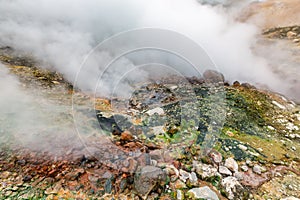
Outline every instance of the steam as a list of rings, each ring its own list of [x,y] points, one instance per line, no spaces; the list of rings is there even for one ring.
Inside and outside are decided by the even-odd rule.
[[[130,0],[126,1],[116,0],[91,0],[87,1],[73,0],[65,0],[54,2],[50,0],[33,0],[24,2],[20,0],[8,1],[0,0],[0,44],[10,46],[33,55],[38,59],[44,62],[46,66],[50,66],[64,75],[70,82],[74,82],[76,76],[85,57],[97,44],[119,32],[137,28],[151,27],[171,30],[187,36],[202,46],[219,69],[229,81],[239,80],[267,86],[283,93],[289,85],[282,84],[283,80],[271,71],[269,61],[254,54],[251,48],[255,43],[258,32],[255,26],[234,21],[234,12],[221,6],[211,6],[207,4],[201,4],[197,1],[193,0],[184,1],[180,0],[156,0],[150,1]],[[82,78],[77,84],[82,90],[94,90],[99,75],[104,67],[100,63],[111,58],[111,52],[100,52],[95,56],[89,58],[90,67],[86,70],[80,72]],[[113,79],[119,80],[122,74],[114,69],[102,79],[103,83],[108,83]],[[128,58],[122,58],[120,62],[126,70],[132,70],[136,65]],[[146,79],[151,77],[150,73],[136,69],[134,73]],[[106,84],[98,92],[106,95],[110,89]],[[205,1],[205,3],[220,3],[220,1]],[[130,76],[133,81],[138,76]]]
[[[70,106],[65,106],[53,104],[50,103],[49,99],[39,94],[32,94],[32,90],[28,93],[22,86],[22,85],[17,78],[10,74],[6,67],[0,64],[0,111],[0,146],[5,145],[9,145],[15,148],[24,147],[28,147],[33,150],[39,151],[50,152],[59,155],[66,152],[70,147],[74,148],[82,146],[76,134],[71,113]]]

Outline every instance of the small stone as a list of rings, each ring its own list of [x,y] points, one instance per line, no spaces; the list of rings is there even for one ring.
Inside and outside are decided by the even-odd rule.
[[[294,151],[296,151],[297,150],[295,146],[293,146],[290,148]]]
[[[253,171],[254,173],[261,174],[262,173],[261,168],[262,167],[258,165],[254,165],[253,167]]]
[[[223,166],[219,166],[219,173],[225,175],[231,176],[232,174],[232,173],[227,167]]]
[[[121,135],[120,140],[125,141],[132,141],[134,139],[132,135],[129,131],[125,131],[121,133]]]
[[[189,175],[189,179],[192,185],[193,185],[197,184],[198,180],[197,176],[195,172],[191,172]]]
[[[244,171],[244,172],[248,171],[248,167],[246,165],[242,165],[244,166],[241,166],[242,171]]]
[[[203,186],[205,187],[195,188],[194,188],[190,190],[187,192],[188,196],[192,197],[194,199],[206,199],[215,200],[219,200],[219,199],[216,193],[207,186]]]
[[[225,167],[226,167],[232,171],[235,172],[239,171],[238,170],[238,164],[233,158],[229,158],[225,160],[225,165],[224,163]]]
[[[214,150],[213,150],[209,153],[209,157],[211,157],[213,161],[213,162],[218,164],[222,162],[222,154]]]
[[[182,181],[186,182],[187,179],[189,179],[190,174],[187,172],[181,169],[179,171],[180,177],[179,177]]]
[[[26,175],[23,177],[23,181],[26,182],[30,181],[32,178],[32,176],[30,175]]]
[[[275,101],[272,101],[273,104],[281,109],[284,109],[282,110],[286,109],[286,107]]]
[[[184,192],[180,190],[176,190],[176,199],[179,200],[183,200],[184,198]]]
[[[288,31],[286,35],[288,39],[292,39],[297,36],[297,33],[293,31]]]
[[[179,179],[177,180],[173,183],[172,182],[172,186],[176,189],[180,189],[187,188],[186,184],[182,181]]]
[[[11,174],[11,172],[7,171],[5,171],[1,173],[0,177],[3,179],[7,179]]]
[[[241,150],[246,151],[247,149],[247,147],[241,144],[238,145],[238,146]]]

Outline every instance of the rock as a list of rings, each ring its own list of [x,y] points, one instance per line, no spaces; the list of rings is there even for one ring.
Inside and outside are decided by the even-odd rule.
[[[213,166],[201,163],[197,164],[195,163],[193,164],[197,174],[201,177],[202,180],[205,180],[215,176],[220,176],[220,174],[218,172],[217,168],[213,167]]]
[[[235,172],[233,175],[236,179],[237,177],[238,182],[239,181],[243,180],[243,173],[239,172]]]
[[[214,163],[218,164],[222,162],[222,157],[221,153],[218,152],[214,150],[213,150],[209,153],[209,157],[212,158],[212,159]]]
[[[232,171],[235,172],[239,171],[238,170],[238,165],[236,161],[232,158],[229,158],[225,160],[225,165],[224,163],[225,167],[226,167]]]
[[[262,167],[258,165],[254,165],[253,168],[253,172],[257,174],[261,174],[262,173],[261,168]]]
[[[234,87],[236,87],[240,86],[240,82],[238,81],[234,81],[233,84]]]
[[[176,199],[179,200],[183,200],[184,198],[184,192],[180,190],[176,190]]]
[[[191,172],[189,175],[189,179],[191,184],[194,185],[198,183],[198,179],[196,173],[195,172]]]
[[[248,171],[248,167],[246,165],[242,165],[244,166],[241,166],[242,171]]]
[[[275,101],[272,101],[273,104],[281,109],[284,109],[282,110],[286,109],[286,107],[279,103]]]
[[[187,172],[181,169],[179,171],[180,177],[179,178],[184,182],[186,182],[187,179],[189,179],[190,174]]]
[[[203,76],[205,80],[206,83],[218,83],[222,82],[223,83],[225,81],[224,76],[223,74],[217,71],[213,70],[206,70],[203,74]]]
[[[163,109],[159,107],[152,109],[147,111],[146,113],[151,116],[152,114],[153,116],[156,112],[158,115],[164,115],[165,113]]]
[[[232,174],[232,173],[227,167],[223,166],[219,166],[219,173],[223,175],[231,176]]]
[[[288,39],[292,39],[297,36],[297,33],[293,31],[288,31],[286,35]]]
[[[80,168],[78,169],[73,170],[75,171],[70,172],[65,175],[65,179],[70,180],[72,181],[77,179],[80,175],[84,173],[84,169]]]
[[[11,172],[7,171],[5,171],[1,173],[0,178],[5,179],[7,179],[11,174]]]
[[[247,147],[241,144],[238,145],[238,146],[241,150],[246,151],[247,149]]]
[[[121,135],[120,140],[125,141],[132,141],[134,139],[132,135],[129,131],[125,131],[121,133]]]
[[[292,196],[284,198],[280,199],[282,200],[300,200],[300,199]]]
[[[193,199],[206,199],[215,200],[219,200],[219,199],[216,193],[209,188],[208,186],[203,186],[205,187],[195,188],[194,188],[188,191],[187,194],[187,195]]]
[[[222,178],[221,184],[222,186],[225,190],[228,198],[230,199],[234,199],[236,194],[240,192],[242,189],[243,191],[243,189],[242,185],[238,182],[237,178],[230,176],[228,177],[227,177],[223,179]]]
[[[144,199],[146,199],[148,194],[149,194],[154,187],[159,183],[166,180],[166,176],[165,172],[161,169],[157,167],[151,166],[150,166],[139,167],[134,177],[134,187],[138,194],[140,196]]]
[[[182,189],[187,188],[186,184],[182,181],[179,179],[177,179],[174,183],[170,183],[170,186],[175,189]]]
[[[30,175],[26,175],[23,177],[23,181],[26,182],[30,181],[32,178],[32,176]]]
[[[110,194],[112,191],[112,179],[110,178],[106,180],[105,183],[104,187],[105,191],[105,193],[106,193]]]

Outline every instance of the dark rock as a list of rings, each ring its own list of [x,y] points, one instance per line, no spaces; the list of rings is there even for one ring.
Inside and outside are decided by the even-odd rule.
[[[25,182],[29,182],[32,178],[32,176],[30,175],[25,175],[23,178],[24,183]]]
[[[149,194],[156,185],[161,182],[166,180],[166,176],[165,172],[161,169],[157,167],[151,166],[143,166],[145,167],[140,167],[134,177],[134,187],[138,194],[140,196],[144,199],[146,199],[148,194]]]
[[[234,81],[233,84],[234,87],[236,87],[240,86],[240,82],[238,81]]]

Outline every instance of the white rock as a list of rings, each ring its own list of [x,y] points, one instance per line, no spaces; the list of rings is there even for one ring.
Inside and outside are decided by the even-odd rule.
[[[189,179],[192,184],[196,184],[198,181],[198,180],[197,176],[195,172],[191,172],[189,175]]]
[[[216,193],[209,188],[208,186],[203,186],[205,187],[195,188],[194,188],[188,191],[187,193],[195,199],[204,199],[215,200],[219,200],[219,199]]]
[[[231,176],[232,174],[232,173],[227,167],[223,166],[219,166],[219,173],[225,175]]]
[[[275,101],[272,101],[272,103],[281,109],[286,109],[286,107],[279,103]]]
[[[146,113],[151,116],[152,114],[153,116],[156,112],[158,115],[164,115],[165,113],[163,109],[159,107],[152,109],[147,111]]]
[[[274,127],[269,125],[269,126],[266,127],[270,130],[275,130],[275,128]]]
[[[300,199],[292,196],[284,198],[280,199],[282,200],[300,200]]]
[[[174,90],[178,88],[178,86],[177,85],[173,85],[169,87],[171,90]]]
[[[248,171],[248,167],[246,165],[242,165],[244,166],[241,166],[241,169],[244,171]]]
[[[294,131],[294,130],[298,131],[299,129],[299,127],[290,122],[289,121],[286,125],[286,129],[288,129],[290,131]]]
[[[177,200],[183,200],[184,199],[184,195],[183,191],[179,190],[176,191],[176,196]]]
[[[225,167],[226,167],[232,171],[235,172],[239,171],[238,170],[238,164],[233,158],[229,158],[225,160],[225,165],[224,163]]]
[[[189,179],[190,175],[189,173],[181,169],[179,171],[180,177],[179,177],[182,181],[186,182],[187,179]]]
[[[165,132],[164,127],[165,126],[154,126],[156,127],[152,127],[151,129],[154,135],[158,135]]]
[[[228,198],[230,199],[234,199],[234,195],[237,191],[238,188],[243,188],[241,184],[238,182],[237,178],[230,176],[225,178],[221,181],[221,184],[225,189],[228,194]]]
[[[247,147],[241,144],[238,145],[238,146],[241,150],[246,151],[247,149]]]
[[[213,167],[213,166],[201,163],[197,164],[194,163],[194,168],[195,168],[197,173],[202,179],[206,179],[214,176],[218,176],[219,174],[217,168]]]

